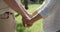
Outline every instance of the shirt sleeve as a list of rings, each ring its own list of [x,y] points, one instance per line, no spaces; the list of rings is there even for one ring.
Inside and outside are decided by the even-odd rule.
[[[39,7],[38,14],[39,14],[44,18],[48,17],[50,12],[52,12],[52,10],[55,4],[55,1],[53,0],[45,0],[45,1],[42,5],[40,9]]]

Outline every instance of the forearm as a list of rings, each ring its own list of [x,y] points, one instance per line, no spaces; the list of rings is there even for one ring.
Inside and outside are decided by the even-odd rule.
[[[26,14],[28,14],[24,8],[23,9],[22,5],[19,6],[16,2],[15,0],[4,0],[8,5],[10,7],[14,10],[16,11],[24,17],[25,17],[29,16]]]
[[[32,19],[33,23],[42,18],[42,16],[38,14],[37,16]]]
[[[36,11],[31,14],[31,19],[35,18],[38,14],[38,10],[41,8],[39,6],[39,8],[35,10]]]
[[[36,9],[35,12],[33,12],[31,16],[33,17],[34,15],[38,14],[38,10],[39,11],[44,7],[45,3],[45,2],[44,0],[43,4]]]
[[[37,9],[35,12],[31,14],[31,17],[30,21],[34,21],[33,22],[38,20],[42,18],[42,16],[38,14]]]

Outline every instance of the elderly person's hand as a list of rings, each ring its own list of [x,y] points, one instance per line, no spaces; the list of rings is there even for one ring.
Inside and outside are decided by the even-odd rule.
[[[22,16],[22,21],[24,26],[29,27],[30,27],[34,24],[33,23],[42,18],[39,14],[37,15],[33,18],[33,16],[32,18],[30,14],[30,18],[28,17],[29,18],[23,17]]]
[[[26,19],[28,18],[23,17],[22,20],[24,27],[31,27],[33,25],[33,21],[31,20]]]

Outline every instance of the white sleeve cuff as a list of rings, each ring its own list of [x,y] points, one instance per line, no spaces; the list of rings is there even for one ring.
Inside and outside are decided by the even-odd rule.
[[[38,13],[44,18],[48,17],[48,15],[41,12],[42,13]]]

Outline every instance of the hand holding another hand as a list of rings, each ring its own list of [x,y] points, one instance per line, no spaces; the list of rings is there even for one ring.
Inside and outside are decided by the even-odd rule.
[[[31,20],[26,19],[28,18],[23,17],[22,20],[24,27],[26,26],[27,27],[31,27],[33,25],[33,21]]]

